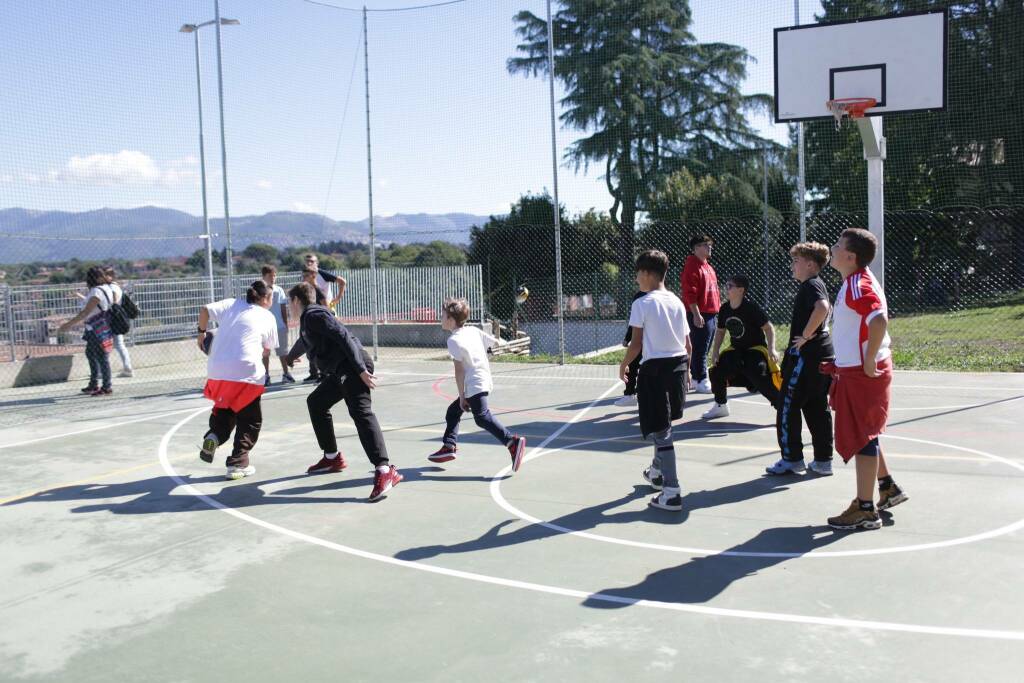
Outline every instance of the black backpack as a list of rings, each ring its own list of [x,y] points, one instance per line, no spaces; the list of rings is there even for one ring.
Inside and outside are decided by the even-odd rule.
[[[115,303],[104,288],[103,293],[107,297],[110,304],[108,311],[109,324],[112,332],[116,335],[123,335],[129,332],[132,318],[122,303]],[[132,303],[132,308],[138,309]],[[122,301],[125,299],[122,293]]]
[[[120,304],[116,304],[123,308],[125,314],[129,319],[133,320],[138,318],[140,314],[140,310],[128,294],[122,290],[122,299]]]

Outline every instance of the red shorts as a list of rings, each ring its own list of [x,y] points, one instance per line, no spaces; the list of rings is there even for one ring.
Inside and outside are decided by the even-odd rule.
[[[264,391],[264,385],[224,380],[215,380],[211,379],[206,382],[204,389],[204,396],[214,402],[214,409],[229,409],[237,413],[261,396]]]
[[[872,378],[865,375],[862,366],[838,368],[830,363],[822,363],[821,372],[833,375],[829,394],[829,403],[834,411],[835,439],[835,448],[846,463],[870,442],[884,431],[888,417],[891,396],[892,366],[891,359],[886,359],[877,365],[879,376]]]

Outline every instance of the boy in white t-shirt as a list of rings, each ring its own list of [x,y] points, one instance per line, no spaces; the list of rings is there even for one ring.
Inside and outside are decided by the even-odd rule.
[[[249,453],[256,443],[262,426],[261,397],[264,391],[264,360],[278,345],[276,322],[268,309],[272,300],[272,291],[263,280],[257,280],[248,288],[244,299],[231,298],[212,303],[200,309],[198,324],[198,344],[201,350],[207,351],[207,330],[210,321],[217,322],[219,326],[208,351],[209,355],[204,396],[214,402],[209,421],[209,429],[203,441],[199,457],[206,462],[213,462],[215,450],[234,434],[233,450],[226,462],[228,479],[239,479],[255,474],[255,468],[249,462]]]
[[[442,448],[427,457],[431,462],[440,463],[448,462],[456,458],[459,424],[464,413],[471,410],[478,426],[487,431],[508,448],[511,457],[513,473],[520,469],[525,450],[526,438],[510,433],[490,412],[487,398],[493,386],[486,350],[500,344],[498,340],[478,328],[465,326],[469,313],[469,303],[464,299],[447,299],[443,305],[442,328],[452,333],[447,342],[448,351],[454,363],[456,381],[459,392],[458,398],[450,404],[446,414],[447,427],[444,434]]]
[[[262,280],[272,289],[272,301],[269,309],[275,320],[279,345],[276,352],[282,367],[282,384],[294,383],[295,379],[291,374],[285,360],[290,351],[288,323],[289,317],[289,301],[282,287],[276,284],[277,270],[275,266],[267,264],[263,266],[261,270]],[[265,371],[265,386],[271,386],[269,356],[267,356],[264,363]]]
[[[672,421],[682,417],[689,371],[689,357],[692,349],[684,305],[679,297],[665,288],[664,281],[669,262],[666,254],[657,250],[648,250],[639,255],[636,262],[636,282],[646,295],[634,301],[631,307],[629,324],[632,329],[631,341],[619,368],[619,377],[626,382],[630,363],[642,352],[637,395],[642,438],[653,436],[655,449],[652,465],[643,471],[643,477],[654,489],[662,491],[649,502],[652,507],[675,511],[682,510],[681,491],[676,471],[676,459],[672,436]]]

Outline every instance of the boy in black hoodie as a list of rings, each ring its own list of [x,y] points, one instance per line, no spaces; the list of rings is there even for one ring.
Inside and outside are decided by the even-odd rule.
[[[350,334],[327,307],[316,303],[316,289],[308,283],[299,283],[288,292],[293,312],[300,317],[300,337],[286,358],[289,365],[305,353],[316,361],[321,373],[321,382],[306,399],[313,429],[323,453],[323,457],[306,471],[310,474],[339,472],[347,466],[338,448],[330,409],[341,400],[345,402],[367,456],[375,468],[374,487],[368,500],[377,501],[402,480],[402,476],[390,462],[379,423],[372,410],[370,390],[376,387],[373,362],[356,337]]]

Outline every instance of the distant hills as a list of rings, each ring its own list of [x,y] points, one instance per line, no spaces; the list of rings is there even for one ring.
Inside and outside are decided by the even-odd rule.
[[[171,209],[150,206],[130,209],[101,209],[83,212],[40,211],[17,208],[0,209],[0,263],[21,263],[35,261],[63,261],[71,259],[133,258],[185,256],[204,246],[198,236],[203,233],[202,217]],[[238,252],[253,242],[268,243],[279,247],[308,245],[335,240],[367,243],[369,239],[369,221],[335,221],[317,214],[281,211],[255,216],[231,217],[233,248]],[[443,214],[398,214],[388,217],[374,217],[378,242],[404,244],[437,240],[465,244],[472,225],[482,225],[488,217],[462,213]],[[223,219],[211,219],[215,248],[223,248],[225,239]]]

